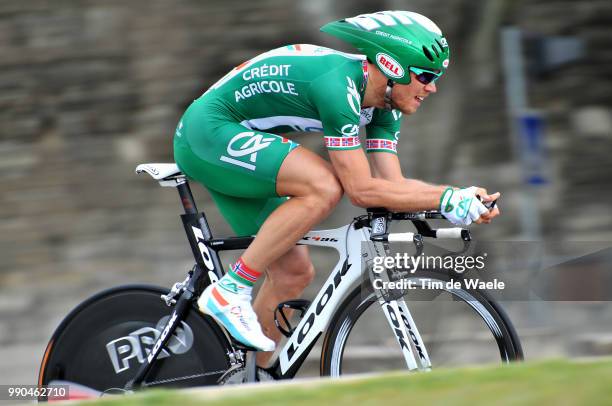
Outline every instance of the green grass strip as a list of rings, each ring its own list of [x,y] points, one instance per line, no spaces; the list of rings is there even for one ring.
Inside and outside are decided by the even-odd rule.
[[[401,372],[347,381],[325,379],[315,383],[310,382],[302,386],[296,385],[234,390],[222,393],[217,392],[200,395],[168,390],[153,390],[131,396],[103,399],[95,403],[111,406],[164,405],[179,405],[183,406],[208,405],[222,406],[237,405],[302,405],[316,406],[331,405],[335,406],[390,405],[519,405],[612,405],[612,360],[581,362],[560,360],[542,362],[472,368],[438,370],[428,373],[412,374]]]

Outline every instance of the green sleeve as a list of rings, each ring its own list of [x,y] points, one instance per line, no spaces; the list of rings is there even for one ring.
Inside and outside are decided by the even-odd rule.
[[[402,113],[398,110],[387,111],[382,109],[375,109],[373,115],[372,121],[366,127],[366,150],[368,153],[373,152],[385,152],[397,154],[397,144],[399,139]]]
[[[312,82],[309,92],[310,99],[318,113],[322,123],[326,147],[330,150],[348,150],[360,148],[359,129],[361,105],[361,98],[358,87],[361,84],[354,81],[352,71],[336,69],[318,78]]]

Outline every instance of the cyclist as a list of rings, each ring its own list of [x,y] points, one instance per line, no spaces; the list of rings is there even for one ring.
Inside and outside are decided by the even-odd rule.
[[[174,139],[175,161],[185,174],[205,185],[223,215],[238,235],[256,235],[254,241],[222,279],[205,290],[198,301],[200,310],[216,319],[239,341],[263,351],[272,351],[281,337],[273,323],[273,310],[279,302],[298,297],[313,278],[314,269],[305,246],[295,246],[296,242],[331,213],[345,192],[354,205],[361,207],[383,207],[397,211],[441,210],[447,219],[456,224],[488,223],[500,213],[498,207],[488,210],[477,197],[486,202],[498,199],[499,193],[489,195],[485,189],[477,187],[459,188],[429,184],[402,176],[397,150],[401,115],[414,113],[425,100],[436,91],[436,82],[445,72],[449,62],[449,47],[439,27],[424,15],[406,11],[384,11],[331,22],[320,29],[353,44],[362,54],[349,54],[314,45],[290,45],[261,54],[237,66],[188,107],[177,127]],[[280,134],[292,131],[322,132],[331,163]],[[265,271],[266,277],[252,306],[251,301],[252,286]],[[365,154],[360,144],[359,130],[366,126]],[[271,354],[260,354],[259,363],[264,364]]]

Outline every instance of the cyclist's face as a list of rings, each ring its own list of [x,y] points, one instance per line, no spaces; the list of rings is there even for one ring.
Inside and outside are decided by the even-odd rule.
[[[423,84],[417,80],[414,73],[410,71],[411,81],[409,84],[401,84],[397,83],[394,85],[392,95],[393,107],[400,110],[403,114],[411,114],[417,111],[417,110],[426,97],[428,97],[430,93],[435,93],[437,90],[435,83]]]

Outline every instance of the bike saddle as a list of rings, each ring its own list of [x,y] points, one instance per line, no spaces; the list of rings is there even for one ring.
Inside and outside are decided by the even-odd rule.
[[[140,174],[141,173],[146,172],[156,180],[160,180],[176,175],[180,174],[181,172],[177,165],[173,163],[147,163],[138,165],[136,169],[136,173]]]

